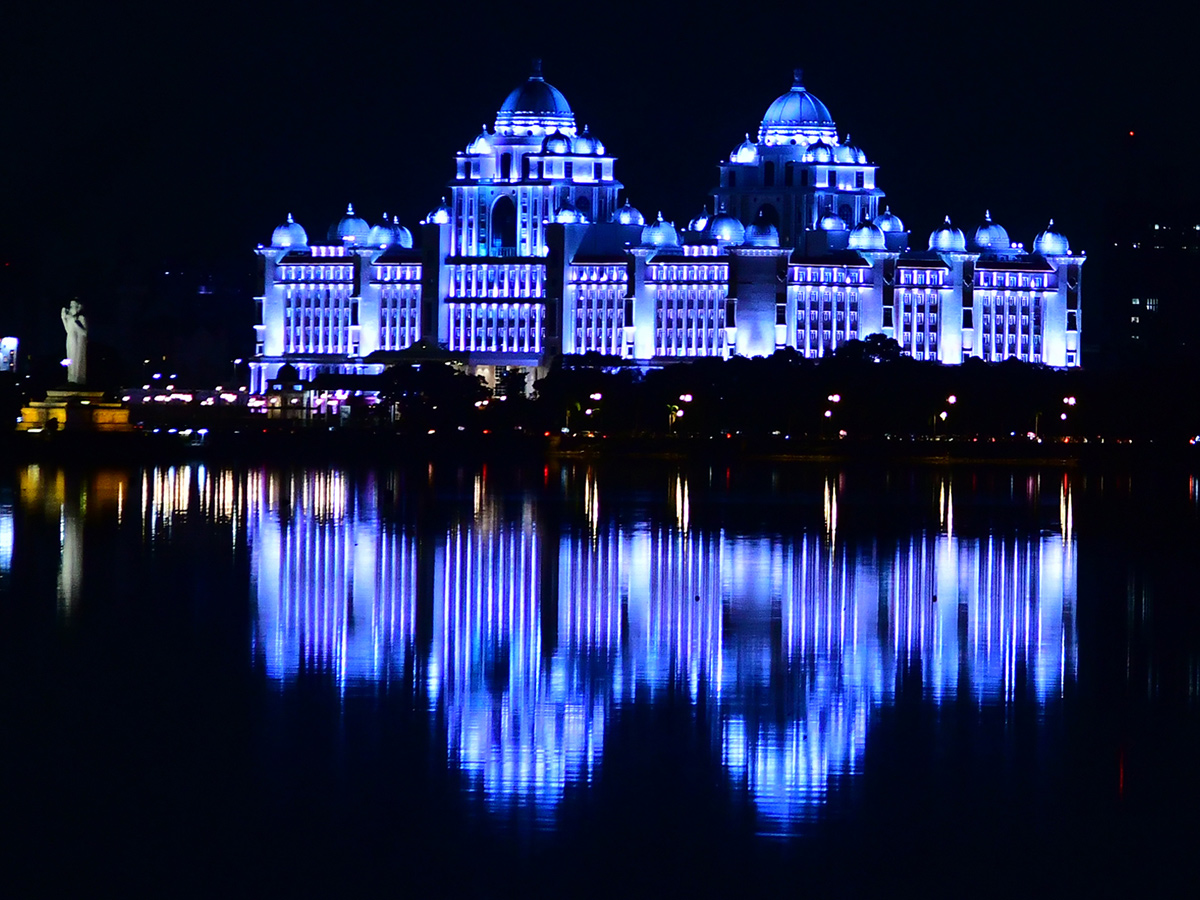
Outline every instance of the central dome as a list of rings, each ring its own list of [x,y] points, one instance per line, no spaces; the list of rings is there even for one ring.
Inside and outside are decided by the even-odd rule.
[[[794,73],[794,83],[790,90],[776,99],[769,107],[764,116],[760,127],[759,140],[771,144],[799,142],[806,143],[821,139],[831,144],[837,144],[837,130],[830,112],[822,102],[804,88],[802,70],[796,69]]]
[[[495,130],[503,134],[542,134],[555,131],[574,133],[575,127],[574,114],[563,94],[543,79],[541,72],[541,59],[535,59],[532,72],[528,80],[510,93],[498,111],[495,122]]]

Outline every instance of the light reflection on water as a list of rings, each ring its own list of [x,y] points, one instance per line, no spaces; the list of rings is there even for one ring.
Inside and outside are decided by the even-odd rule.
[[[838,486],[825,483],[823,531],[767,536],[689,527],[688,485],[681,475],[669,488],[670,521],[625,524],[599,518],[596,481],[587,476],[583,528],[548,528],[534,499],[504,508],[476,481],[472,514],[433,536],[380,521],[374,484],[355,492],[335,474],[279,481],[251,475],[257,498],[249,526],[258,617],[254,643],[271,676],[285,681],[307,667],[327,670],[343,685],[371,683],[422,670],[430,711],[444,716],[448,758],[495,810],[521,805],[550,820],[568,785],[591,783],[602,764],[606,723],[616,708],[640,695],[654,700],[677,688],[704,705],[728,776],[752,796],[765,829],[782,827],[818,812],[833,781],[860,769],[874,711],[893,700],[902,673],[919,667],[927,695],[935,704],[967,695],[979,703],[1012,701],[1022,672],[1039,703],[1058,696],[1075,675],[1075,540],[1069,527],[1070,490],[1064,484],[1058,532],[962,538],[952,533],[953,499],[945,496],[938,533],[915,533],[888,550],[876,542],[850,544],[837,538]],[[422,568],[432,595],[432,638],[411,668]]]
[[[24,500],[56,507],[60,519],[60,597],[68,612],[78,597],[87,497],[126,516],[131,503],[149,540],[187,514],[229,523],[249,547],[254,615],[251,651],[270,678],[284,688],[304,673],[325,674],[345,692],[403,685],[443,724],[447,759],[492,811],[520,808],[551,824],[568,787],[590,785],[602,771],[606,734],[618,709],[633,703],[686,695],[704,721],[731,784],[754,802],[762,831],[785,830],[820,813],[836,783],[861,773],[873,718],[896,698],[904,674],[917,670],[928,702],[1007,703],[1021,696],[1045,705],[1076,679],[1076,544],[1070,483],[1062,479],[1055,529],[955,534],[955,494],[949,478],[937,488],[935,526],[896,538],[848,537],[838,523],[842,481],[828,477],[821,488],[821,514],[785,533],[728,530],[698,517],[688,476],[676,472],[663,488],[660,513],[619,519],[615,498],[600,502],[604,483],[589,468],[583,480],[582,516],[560,516],[562,498],[526,492],[517,500],[494,493],[482,476],[474,476],[469,507],[435,525],[388,515],[387,489],[375,474],[353,479],[338,470],[285,473],[216,471],[198,465],[146,469],[135,501],[124,479],[94,480],[72,494],[57,476],[30,469],[21,476]],[[0,514],[0,561],[11,559],[11,510]],[[420,634],[419,610],[428,610],[428,631]]]

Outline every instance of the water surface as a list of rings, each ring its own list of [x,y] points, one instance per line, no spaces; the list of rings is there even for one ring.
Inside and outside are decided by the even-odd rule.
[[[1056,469],[570,465],[232,470],[195,465],[100,470],[29,466],[8,473],[0,494],[0,599],[9,866],[37,886],[82,886],[111,881],[160,889],[334,889],[386,886],[414,893],[708,893],[784,885],[866,893],[913,884],[970,894],[1002,886],[1031,893],[1125,886],[1152,891],[1191,882],[1200,743],[1200,617],[1195,606],[1198,484],[1185,473],[1083,474]]]

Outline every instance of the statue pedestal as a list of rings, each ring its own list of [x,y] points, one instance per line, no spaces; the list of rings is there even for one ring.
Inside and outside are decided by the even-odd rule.
[[[130,410],[118,402],[105,400],[104,392],[66,389],[48,391],[45,400],[32,402],[21,410],[21,420],[17,427],[17,431],[32,432],[65,431],[78,432],[130,432],[134,430],[130,420]]]

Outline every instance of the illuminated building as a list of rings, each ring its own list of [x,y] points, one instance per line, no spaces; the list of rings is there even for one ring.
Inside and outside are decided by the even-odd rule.
[[[486,126],[457,156],[447,195],[422,223],[419,249],[410,231],[386,216],[373,227],[350,206],[319,243],[289,216],[258,251],[264,267],[251,390],[258,394],[286,361],[308,379],[321,372],[379,373],[388,362],[420,358],[420,346],[447,353],[494,381],[497,366],[536,371],[556,354],[596,353],[650,365],[695,357],[762,356],[788,346],[813,359],[869,334],[882,333],[915,358],[958,364],[971,356],[993,361],[1012,358],[1060,367],[1080,365],[1080,278],[1083,261],[1051,223],[1026,249],[987,214],[970,237],[947,220],[930,234],[927,245],[911,248],[907,227],[887,206],[867,154],[841,137],[826,106],[805,88],[799,70],[790,89],[769,105],[756,136],[737,145],[723,164],[707,210],[680,230],[660,216],[650,222],[624,199],[606,146],[578,122],[563,94],[544,80],[538,63],[529,79],[506,97],[489,132]]]

